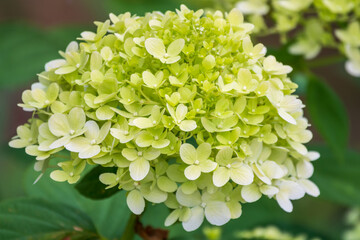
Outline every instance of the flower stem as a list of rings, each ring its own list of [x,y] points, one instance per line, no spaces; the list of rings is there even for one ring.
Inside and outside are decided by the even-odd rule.
[[[137,215],[133,214],[131,214],[126,226],[125,230],[120,240],[132,240],[134,238],[135,234],[135,222],[136,224]]]

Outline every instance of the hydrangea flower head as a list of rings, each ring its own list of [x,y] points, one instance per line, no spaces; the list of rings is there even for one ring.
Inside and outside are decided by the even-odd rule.
[[[109,188],[116,187],[127,192],[127,204],[133,213],[140,214],[144,211],[146,201],[156,204],[164,203],[172,211],[165,221],[166,227],[180,220],[187,231],[192,231],[200,227],[205,217],[212,225],[223,225],[231,219],[239,218],[242,212],[242,205],[256,201],[263,195],[275,199],[284,210],[290,212],[292,208],[291,200],[302,198],[305,193],[315,196],[319,194],[318,188],[309,179],[313,173],[312,160],[318,159],[318,154],[308,151],[303,144],[310,141],[312,134],[307,128],[309,123],[303,116],[303,103],[293,93],[297,86],[286,76],[293,69],[277,61],[274,56],[266,56],[266,48],[261,44],[253,44],[249,35],[253,28],[252,24],[243,22],[243,16],[238,9],[225,14],[219,11],[204,14],[203,10],[193,11],[182,5],[179,11],[153,12],[140,17],[127,13],[119,15],[110,14],[110,21],[96,22],[97,32],[82,32],[80,42],[71,42],[65,52],[60,52],[62,59],[53,60],[45,65],[45,71],[39,74],[39,82],[24,92],[21,106],[27,111],[32,111],[34,116],[28,123],[18,128],[18,135],[10,143],[11,147],[26,148],[26,152],[37,159],[36,170],[44,172],[54,154],[60,151],[68,151],[70,158],[58,163],[59,169],[53,170],[50,176],[57,181],[77,182],[86,165],[98,165],[117,168],[116,174],[110,171],[101,175],[99,180]]]

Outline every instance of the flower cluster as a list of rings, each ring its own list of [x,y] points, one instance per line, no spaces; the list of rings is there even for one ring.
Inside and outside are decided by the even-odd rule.
[[[319,157],[317,153],[308,151],[303,144],[310,141],[312,134],[307,128],[309,123],[303,116],[303,104],[293,93],[297,86],[286,75],[293,69],[280,63],[272,56],[265,56],[266,48],[261,44],[253,45],[249,35],[254,25],[243,22],[243,16],[238,9],[225,14],[219,11],[204,15],[203,10],[193,11],[182,5],[176,12],[169,11],[164,14],[159,12],[148,13],[143,17],[133,16],[129,13],[118,15],[110,14],[110,21],[96,22],[97,32],[82,32],[81,43],[71,42],[65,52],[60,52],[62,59],[53,60],[45,65],[45,71],[39,74],[39,82],[23,93],[21,106],[24,110],[33,112],[33,118],[26,124],[17,128],[18,135],[10,142],[10,146],[18,148],[25,147],[28,154],[37,157],[36,169],[43,172],[49,165],[49,160],[62,150],[70,152],[70,159],[58,163],[58,169],[51,172],[51,178],[57,181],[77,182],[86,165],[100,165],[104,167],[117,167],[117,173],[108,172],[101,175],[99,180],[109,188],[116,187],[127,191],[127,204],[133,213],[140,214],[144,211],[146,201],[156,204],[163,203],[172,211],[165,221],[166,227],[180,221],[187,232],[199,228],[205,217],[212,225],[223,225],[231,219],[240,217],[243,204],[257,201],[263,195],[275,199],[285,211],[292,212],[291,200],[302,198],[305,193],[315,196],[319,194],[318,187],[308,179],[313,173],[312,161]]]
[[[360,77],[360,0],[290,0],[286,1],[282,0],[230,0],[230,5],[234,6],[246,15],[246,20],[254,24],[256,33],[262,35],[278,33],[284,42],[288,41],[291,38],[292,43],[289,49],[290,53],[296,55],[302,55],[307,59],[311,59],[317,56],[323,47],[339,49],[348,59],[345,66],[348,73],[356,77]],[[292,34],[287,34],[296,29],[297,34],[294,40]],[[273,26],[268,26],[267,18],[271,18]]]

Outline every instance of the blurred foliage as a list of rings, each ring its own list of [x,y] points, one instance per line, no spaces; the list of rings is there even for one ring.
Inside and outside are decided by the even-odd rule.
[[[348,146],[349,130],[349,120],[344,106],[339,98],[333,90],[317,77],[311,76],[309,82],[307,89],[307,104],[310,115],[310,119],[324,139],[332,149],[336,157],[341,161],[344,159],[345,152]]]
[[[4,23],[0,25],[0,36],[7,36],[0,38],[0,87],[3,88],[15,87],[23,84],[28,83],[36,77],[36,74],[42,71],[45,63],[59,56],[57,52],[65,48],[67,43],[79,36],[80,28],[68,27],[70,28],[61,28],[49,31],[42,31],[39,29],[23,23]]]
[[[43,199],[21,198],[16,200],[4,202],[0,204],[0,239],[8,240],[29,239],[62,239],[69,236],[74,240],[81,240],[82,239],[93,240],[97,239],[96,230],[90,219],[83,213],[76,209],[67,205],[55,203]]]

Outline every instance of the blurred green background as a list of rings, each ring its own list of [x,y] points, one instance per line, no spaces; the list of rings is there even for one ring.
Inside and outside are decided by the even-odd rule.
[[[211,1],[145,0],[4,0],[0,0],[0,107],[1,111],[0,126],[1,131],[0,142],[0,201],[26,195],[24,185],[31,186],[30,177],[24,180],[25,172],[33,176],[30,169],[34,162],[33,158],[25,154],[23,149],[16,150],[8,148],[8,142],[16,133],[16,127],[24,122],[30,117],[29,113],[23,112],[17,105],[21,100],[21,92],[29,87],[36,79],[36,74],[41,72],[46,62],[58,57],[58,50],[64,50],[69,41],[76,39],[83,30],[95,30],[93,20],[105,20],[110,12],[118,14],[127,11],[138,14],[153,10],[165,10],[178,8],[181,3],[185,3],[191,8],[197,8],[212,5]],[[360,80],[351,77],[344,71],[343,62],[335,65],[314,68],[313,70],[317,75],[326,80],[326,88],[330,89],[330,96],[344,104],[348,117],[344,116],[345,122],[349,121],[349,150],[344,155],[344,160],[341,164],[330,149],[323,144],[323,140],[314,128],[315,136],[309,148],[319,150],[323,156],[315,164],[315,174],[312,180],[320,186],[321,196],[317,199],[306,197],[302,200],[295,202],[294,212],[290,214],[282,212],[276,203],[263,200],[256,204],[250,204],[244,208],[244,214],[239,220],[225,226],[224,231],[233,231],[239,229],[272,223],[286,229],[297,232],[304,231],[313,236],[320,236],[324,239],[339,239],[345,227],[344,216],[351,207],[360,205],[360,154],[360,113],[359,109],[360,97]],[[265,44],[277,58],[287,64],[298,61],[301,57],[289,57],[280,47],[279,39],[275,36],[258,40]],[[296,72],[291,76],[300,86],[299,93],[307,104],[306,81],[301,73]],[[327,94],[321,95],[315,94],[315,101],[320,100],[320,107],[332,101]],[[338,126],[333,126],[336,133],[336,128],[347,129],[340,122]],[[40,186],[38,190],[40,196],[48,197],[40,191],[45,189]],[[323,51],[322,56],[332,55],[331,52]],[[161,226],[162,218],[155,225]],[[62,188],[57,184],[53,184],[54,188]],[[333,116],[330,111],[329,118]],[[29,194],[37,196],[34,192]]]

